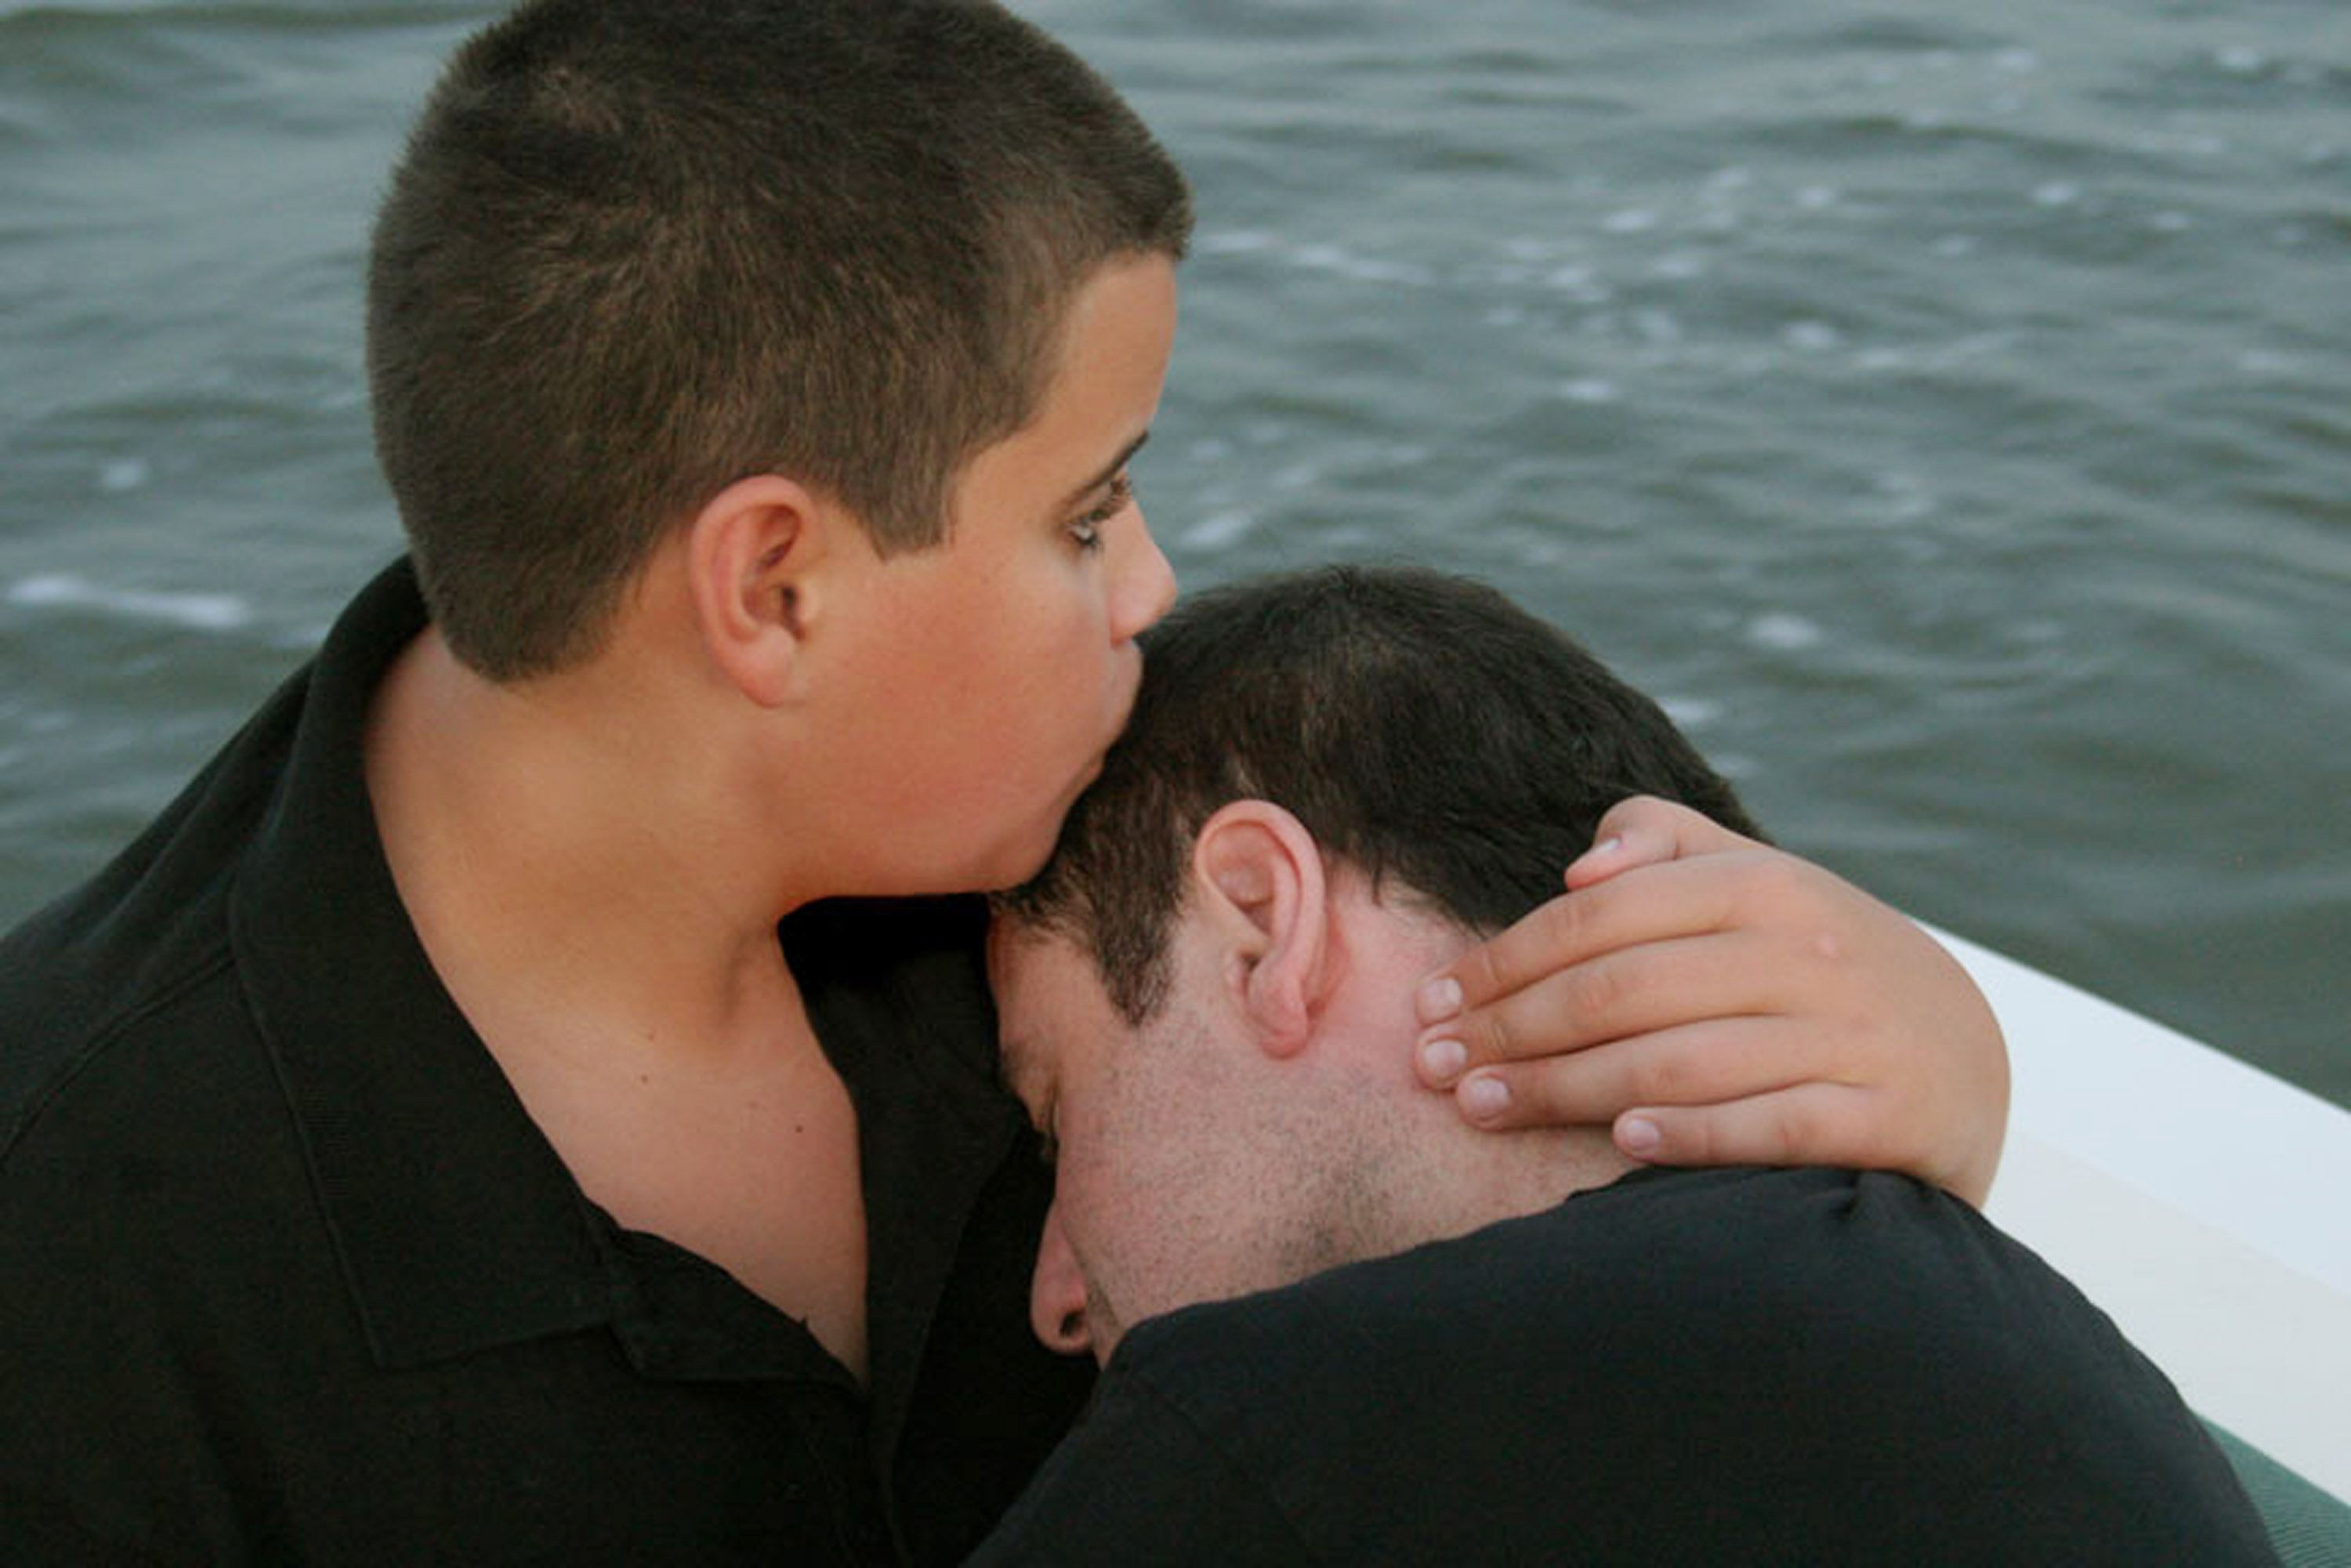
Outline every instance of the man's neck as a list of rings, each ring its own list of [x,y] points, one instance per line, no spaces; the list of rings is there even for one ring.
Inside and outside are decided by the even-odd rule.
[[[1386,1252],[1464,1235],[1499,1222],[1546,1211],[1579,1192],[1607,1185],[1635,1166],[1614,1148],[1606,1127],[1546,1128],[1496,1132],[1479,1130],[1462,1121],[1448,1098],[1421,1091],[1442,1115],[1422,1117],[1416,1156],[1398,1151],[1399,1156],[1415,1159],[1419,1168],[1409,1190],[1398,1196]]]
[[[1460,955],[1471,938],[1439,920],[1388,902],[1351,901],[1333,935],[1340,952],[1340,973],[1322,1021],[1333,1033],[1332,1055],[1363,1076],[1378,1113],[1365,1115],[1365,1138],[1385,1146],[1367,1162],[1394,1171],[1380,1250],[1395,1251],[1551,1208],[1579,1191],[1606,1185],[1636,1166],[1614,1148],[1608,1126],[1486,1131],[1464,1120],[1452,1096],[1423,1089],[1410,1066],[1418,1027],[1414,998],[1421,978]]]

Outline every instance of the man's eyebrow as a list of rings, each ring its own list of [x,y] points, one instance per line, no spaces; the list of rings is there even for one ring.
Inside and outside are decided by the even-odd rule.
[[[1126,466],[1149,441],[1152,431],[1146,428],[1125,445],[1113,459],[1093,476],[1071,492],[1061,504],[1058,510],[1066,511],[1073,509],[1084,497],[1110,482]]]

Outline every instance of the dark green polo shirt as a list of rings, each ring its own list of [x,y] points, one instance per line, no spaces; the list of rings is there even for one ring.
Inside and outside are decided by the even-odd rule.
[[[656,1237],[625,1230],[587,1200],[436,979],[399,903],[366,800],[360,743],[370,693],[425,615],[406,566],[385,572],[348,610],[324,646],[113,865],[0,942],[0,1508],[14,1560],[402,1562],[848,1563],[953,1560],[984,1531],[1084,1399],[1089,1369],[1039,1350],[1027,1329],[1027,1270],[1050,1184],[994,1074],[977,902],[818,905],[788,921],[781,936],[820,1036],[857,1104],[869,1223],[870,1386],[862,1390],[804,1329],[705,1260]]]

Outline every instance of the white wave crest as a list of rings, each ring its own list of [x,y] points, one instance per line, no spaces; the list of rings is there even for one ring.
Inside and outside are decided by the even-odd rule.
[[[110,587],[68,572],[26,577],[7,586],[6,602],[23,608],[87,612],[138,622],[164,624],[202,632],[230,632],[251,625],[254,616],[247,601],[236,595],[163,592]]]

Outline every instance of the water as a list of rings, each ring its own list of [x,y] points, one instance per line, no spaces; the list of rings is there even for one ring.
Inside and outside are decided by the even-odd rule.
[[[1986,0],[1956,19],[1890,4],[1503,3],[1499,0],[1040,0],[1028,7],[1123,86],[1196,176],[1203,217],[1172,387],[1142,481],[1155,525],[1189,582],[1335,557],[1410,557],[1496,580],[1660,694],[1784,841],[1912,908],[2351,1105],[2351,19],[2337,0]],[[0,4],[0,923],[19,917],[124,841],[317,639],[348,592],[398,546],[369,446],[360,366],[359,276],[371,203],[435,62],[489,8],[411,0]]]

